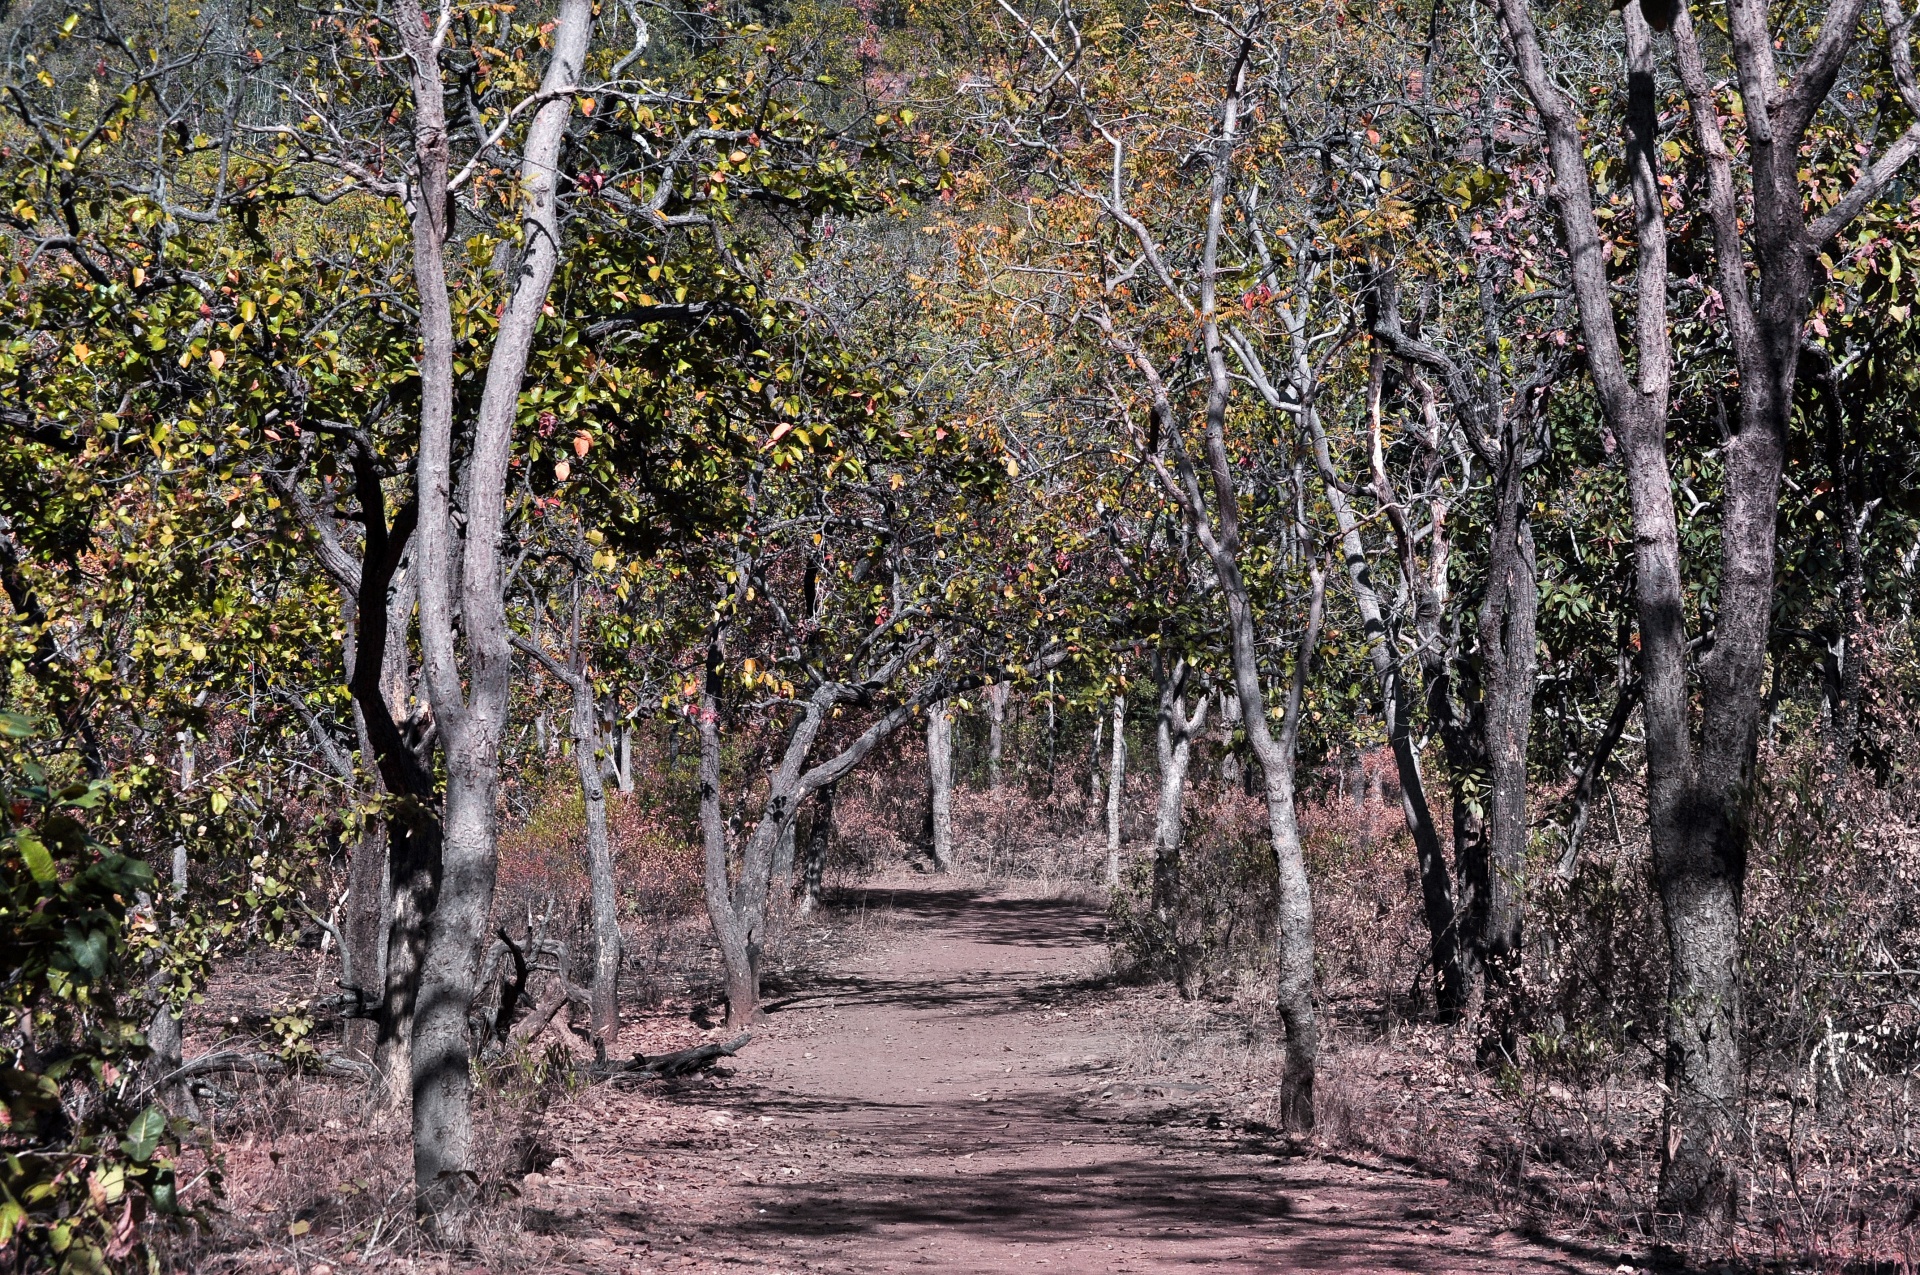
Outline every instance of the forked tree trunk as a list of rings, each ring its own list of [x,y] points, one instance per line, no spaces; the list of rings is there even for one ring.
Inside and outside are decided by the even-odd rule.
[[[475,1197],[469,1016],[495,886],[500,745],[508,716],[512,666],[502,554],[513,432],[528,356],[560,257],[559,192],[561,147],[591,35],[591,0],[561,0],[551,27],[551,55],[541,82],[542,101],[527,123],[517,183],[525,242],[498,318],[458,485],[461,527],[455,527],[454,323],[445,256],[451,226],[450,143],[440,45],[417,0],[396,0],[395,17],[410,73],[414,139],[411,187],[412,262],[419,321],[420,431],[415,467],[419,514],[420,632],[425,683],[446,762],[437,888],[424,898],[424,941],[412,1035],[412,1120],[416,1207],[429,1231],[454,1238]]]
[[[1768,6],[1744,4],[1727,9],[1729,45],[1745,110],[1726,123],[1686,5],[1656,7],[1657,18],[1672,25],[1672,45],[1705,183],[1702,218],[1710,228],[1725,330],[1739,373],[1739,427],[1722,449],[1725,473],[1712,649],[1700,660],[1698,695],[1688,685],[1685,591],[1667,448],[1672,371],[1667,248],[1654,33],[1639,3],[1624,7],[1627,139],[1624,158],[1636,215],[1634,361],[1628,367],[1600,233],[1582,112],[1555,80],[1526,0],[1498,0],[1519,78],[1539,117],[1590,370],[1604,416],[1623,446],[1634,525],[1650,840],[1671,955],[1666,1032],[1666,1088],[1660,1204],[1696,1216],[1731,1215],[1738,1202],[1737,1157],[1744,1136],[1738,1109],[1743,1030],[1740,939],[1750,799],[1774,589],[1779,490],[1818,256],[1920,153],[1920,123],[1859,161],[1850,187],[1809,224],[1801,173],[1803,145],[1860,36],[1865,0],[1832,0],[1814,39],[1782,80]],[[1906,21],[1888,5],[1889,64],[1904,104],[1920,110]],[[1744,130],[1746,181],[1736,183],[1725,128]]]
[[[758,1015],[769,888],[774,858],[799,805],[813,792],[839,780],[896,731],[948,696],[944,688],[931,684],[899,706],[882,715],[833,758],[808,769],[807,760],[824,724],[838,706],[870,695],[867,687],[836,683],[821,686],[801,707],[776,764],[769,774],[767,802],[740,849],[737,875],[730,874],[720,794],[721,773],[718,710],[720,654],[717,644],[709,651],[707,676],[699,708],[701,763],[700,822],[703,837],[706,903],[720,953],[727,991],[729,1027],[743,1027]]]
[[[928,795],[930,818],[930,849],[937,871],[947,872],[953,869],[952,809],[953,770],[952,719],[948,703],[943,699],[927,709]]]
[[[1125,739],[1125,696],[1115,695],[1112,702],[1112,731],[1106,794],[1106,819],[1107,849],[1106,884],[1117,887],[1120,881],[1123,803],[1127,750]]]

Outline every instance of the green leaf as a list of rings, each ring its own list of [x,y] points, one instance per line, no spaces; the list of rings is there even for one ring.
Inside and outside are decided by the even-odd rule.
[[[128,1127],[126,1139],[122,1142],[122,1149],[129,1157],[137,1162],[144,1163],[151,1158],[166,1127],[166,1115],[157,1105],[149,1105],[138,1114]]]
[[[19,739],[32,737],[37,731],[33,719],[23,714],[11,712],[0,712],[0,736]]]
[[[35,880],[42,884],[52,884],[57,878],[57,873],[48,849],[38,837],[26,829],[20,829],[16,834],[16,846],[28,870]]]

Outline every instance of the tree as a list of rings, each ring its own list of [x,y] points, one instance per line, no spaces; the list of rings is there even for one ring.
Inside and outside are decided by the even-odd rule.
[[[1528,0],[1500,0],[1499,11],[1521,84],[1541,123],[1588,363],[1605,418],[1625,450],[1637,543],[1636,582],[1647,749],[1649,824],[1672,961],[1666,1036],[1667,1095],[1662,1143],[1661,1202],[1694,1215],[1723,1214],[1738,1201],[1729,1156],[1742,1137],[1735,1115],[1743,1021],[1739,961],[1747,818],[1773,598],[1780,480],[1820,253],[1902,170],[1920,145],[1920,124],[1911,125],[1830,195],[1808,191],[1800,179],[1801,149],[1860,40],[1865,0],[1836,0],[1784,80],[1774,54],[1787,38],[1762,4],[1742,0],[1728,7],[1728,52],[1740,97],[1724,119],[1689,5],[1631,5],[1621,11],[1625,35],[1624,166],[1634,220],[1633,367],[1620,340],[1596,206],[1596,180],[1585,158],[1589,128],[1558,83]],[[1725,332],[1737,367],[1739,410],[1725,447],[1719,566],[1710,649],[1699,660],[1699,727],[1692,724],[1684,586],[1668,449],[1673,364],[1669,327],[1668,196],[1663,185],[1655,32],[1668,30],[1698,158],[1684,179],[1710,227]],[[1870,77],[1862,88],[1877,94],[1896,92],[1909,111],[1920,114],[1920,95],[1911,70],[1911,19],[1891,4],[1883,9],[1891,86]],[[1729,124],[1751,170],[1751,185],[1743,191],[1735,178]]]

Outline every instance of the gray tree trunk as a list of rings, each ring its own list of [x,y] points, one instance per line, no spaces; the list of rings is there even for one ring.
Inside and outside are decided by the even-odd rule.
[[[1089,816],[1091,828],[1100,828],[1105,817],[1105,788],[1102,775],[1105,717],[1096,714],[1089,761]]]
[[[527,123],[518,181],[526,244],[499,317],[459,485],[460,527],[455,525],[454,328],[445,256],[450,227],[450,144],[439,46],[417,0],[396,0],[395,16],[411,77],[414,147],[410,208],[420,336],[420,435],[415,467],[419,517],[420,628],[424,679],[446,762],[439,878],[424,910],[424,941],[412,1034],[412,1121],[416,1207],[430,1232],[455,1237],[475,1197],[468,1017],[491,908],[497,864],[497,806],[501,739],[507,722],[512,665],[501,549],[513,430],[530,348],[559,260],[558,202],[562,140],[593,28],[591,0],[561,0],[552,27],[552,52],[541,83],[543,100]]]
[[[1125,719],[1125,695],[1115,695],[1112,701],[1112,734],[1106,795],[1106,838],[1107,849],[1106,882],[1109,886],[1118,886],[1120,880],[1124,787],[1127,752],[1124,727]]]
[[[1152,908],[1161,925],[1169,924],[1178,886],[1183,830],[1183,800],[1190,760],[1192,737],[1204,729],[1210,696],[1202,693],[1190,717],[1183,704],[1187,671],[1184,661],[1176,661],[1170,670],[1162,667],[1156,717],[1156,747],[1159,779],[1155,826]]]
[[[942,872],[952,871],[953,865],[952,816],[952,793],[953,777],[951,716],[947,702],[942,700],[927,709],[927,743],[929,770],[929,807],[931,814],[931,852],[937,869]]]
[[[1689,687],[1684,578],[1667,452],[1672,370],[1668,305],[1669,280],[1654,34],[1640,4],[1625,7],[1626,165],[1636,210],[1634,364],[1626,359],[1599,232],[1584,121],[1549,67],[1528,0],[1500,0],[1499,9],[1523,88],[1538,113],[1593,382],[1604,416],[1623,446],[1635,533],[1650,840],[1671,953],[1660,1205],[1696,1216],[1730,1215],[1738,1202],[1737,1159],[1745,1135],[1738,1113],[1743,1029],[1740,938],[1752,774],[1772,613],[1779,489],[1818,254],[1894,181],[1920,148],[1920,126],[1910,126],[1873,158],[1864,155],[1851,188],[1809,224],[1799,173],[1803,144],[1860,36],[1864,0],[1835,0],[1824,12],[1818,37],[1782,79],[1767,6],[1730,7],[1728,44],[1747,111],[1734,119],[1744,133],[1746,182],[1736,183],[1715,89],[1685,5],[1655,11],[1672,25],[1672,45],[1705,180],[1704,218],[1713,235],[1724,327],[1739,373],[1739,425],[1722,450],[1725,473],[1713,646],[1700,660],[1698,694]],[[1891,58],[1903,101],[1920,104],[1903,26],[1890,21],[1897,32]]]
[[[989,714],[988,773],[990,791],[998,791],[1001,785],[1001,774],[1004,743],[1004,725],[1006,710],[1011,688],[1008,683],[994,683],[985,688]]]

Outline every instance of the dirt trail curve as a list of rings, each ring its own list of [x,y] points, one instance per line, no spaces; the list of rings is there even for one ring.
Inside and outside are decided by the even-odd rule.
[[[1443,1184],[1293,1155],[1188,1110],[1174,1119],[1121,1115],[1089,1070],[1119,1028],[1078,985],[1101,961],[1097,913],[1073,904],[951,889],[874,890],[903,917],[892,938],[776,1003],[763,1034],[738,1057],[733,1079],[627,1091],[599,1087],[550,1128],[565,1158],[528,1181],[527,1224],[552,1237],[551,1259],[574,1269],[994,1272],[1336,1271],[1343,1272],[1593,1272],[1610,1268],[1468,1221]]]

